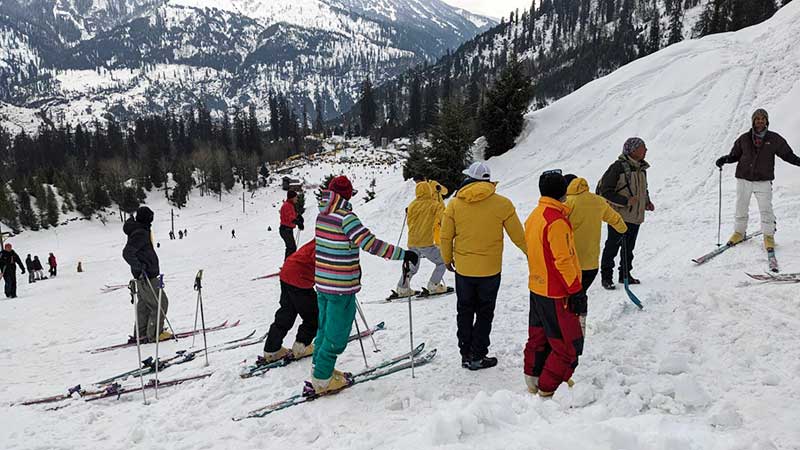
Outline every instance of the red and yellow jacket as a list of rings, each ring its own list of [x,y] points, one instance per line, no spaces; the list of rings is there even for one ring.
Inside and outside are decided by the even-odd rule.
[[[579,292],[581,288],[581,269],[574,243],[574,236],[572,227],[567,218],[570,211],[566,205],[554,199],[547,197],[542,197],[538,205],[532,212],[525,222],[525,232],[529,270],[529,289],[537,295],[553,298],[564,298]]]

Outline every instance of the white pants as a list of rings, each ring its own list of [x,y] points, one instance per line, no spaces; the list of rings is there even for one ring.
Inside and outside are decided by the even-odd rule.
[[[761,220],[761,229],[764,235],[774,235],[776,228],[776,221],[772,204],[772,181],[762,181],[754,182],[741,179],[737,179],[737,195],[735,219],[735,231],[744,235],[747,229],[749,214],[749,207],[752,195],[754,195],[758,204]]]
[[[402,274],[400,280],[398,283],[398,288],[409,288],[411,279],[418,271],[423,258],[427,259],[436,265],[429,280],[429,286],[436,285],[441,282],[446,270],[446,268],[441,255],[439,247],[435,246],[411,248],[408,249],[417,253],[420,259],[416,265],[411,265],[409,272],[405,278]]]

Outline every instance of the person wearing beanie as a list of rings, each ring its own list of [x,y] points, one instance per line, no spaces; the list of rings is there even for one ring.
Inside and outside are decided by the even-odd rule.
[[[123,231],[127,236],[127,242],[122,253],[124,259],[130,267],[138,298],[137,307],[139,330],[139,335],[144,342],[155,342],[157,338],[163,341],[173,336],[163,328],[169,304],[168,297],[160,286],[159,277],[160,273],[159,260],[153,245],[151,227],[154,217],[153,211],[145,206],[140,206],[136,213],[135,219],[129,218],[123,226]],[[161,310],[160,321],[158,321],[158,290],[161,290]],[[131,339],[135,339],[136,331],[135,329]]]
[[[359,256],[360,250],[391,260],[402,260],[406,267],[418,264],[418,255],[412,251],[407,251],[380,240],[364,225],[353,211],[349,200],[355,192],[349,179],[343,175],[332,179],[321,197],[315,230],[315,279],[318,307],[320,312],[317,333],[314,343],[312,373],[311,381],[306,384],[305,395],[318,395],[339,390],[350,384],[353,380],[348,375],[335,369],[335,364],[338,357],[346,348],[356,311],[356,293],[360,291],[361,270]]]
[[[6,242],[0,252],[0,271],[4,280],[4,284],[5,296],[8,298],[17,298],[16,269],[15,264],[19,266],[22,274],[25,274],[26,270],[18,254],[13,249],[11,243]]]
[[[285,244],[285,253],[284,260],[297,250],[294,234],[294,229],[296,225],[302,231],[304,228],[302,216],[298,215],[295,206],[297,202],[298,196],[297,192],[290,189],[287,193],[287,197],[280,209],[280,220],[279,233]]]
[[[408,227],[408,237],[407,244],[409,249],[414,251],[422,258],[427,259],[435,265],[426,287],[422,289],[423,295],[444,294],[449,290],[442,280],[446,270],[437,241],[437,229],[441,228],[442,217],[445,209],[444,202],[442,198],[448,191],[436,181],[416,177],[415,198],[406,209],[406,223]],[[412,296],[418,293],[410,285],[411,280],[420,267],[414,264],[408,271],[403,272],[395,290],[389,298],[399,298]]]
[[[530,304],[528,338],[524,351],[524,375],[529,391],[544,397],[552,396],[562,382],[568,382],[578,364],[578,358],[583,348],[583,336],[579,316],[585,311],[586,301],[581,282],[582,273],[575,246],[573,230],[567,217],[571,209],[562,202],[566,197],[567,183],[560,170],[548,170],[539,177],[539,189],[541,196],[538,205],[531,213],[525,223],[525,234],[529,271]]]
[[[736,140],[730,152],[715,161],[721,171],[724,164],[737,163],[735,174],[737,185],[737,194],[734,232],[728,241],[728,245],[736,245],[744,239],[749,217],[749,206],[752,196],[756,197],[760,214],[765,247],[768,252],[774,251],[776,222],[772,204],[772,185],[776,155],[792,165],[800,166],[800,158],[796,155],[783,137],[769,129],[769,115],[765,109],[757,109],[751,116],[751,129]]]
[[[645,161],[647,149],[644,141],[637,136],[625,140],[622,153],[615,162],[611,164],[602,177],[597,187],[597,194],[605,198],[614,210],[621,215],[628,230],[622,233],[609,224],[607,237],[602,254],[600,268],[602,286],[606,289],[615,289],[613,278],[615,259],[622,246],[623,251],[619,267],[618,283],[623,283],[627,277],[629,284],[637,284],[641,282],[631,275],[634,250],[640,226],[645,221],[645,212],[656,210],[649,196],[646,170],[651,166]]]
[[[457,339],[463,367],[472,370],[486,369],[497,365],[497,358],[488,356],[490,337],[496,301],[501,279],[504,230],[521,252],[526,253],[524,231],[513,204],[509,199],[496,193],[496,183],[492,182],[490,168],[485,162],[475,162],[462,172],[467,176],[445,210],[441,231],[441,255],[448,270],[455,272],[455,288],[457,299]]]
[[[567,217],[573,229],[575,240],[575,245],[582,272],[581,276],[583,293],[585,295],[598,274],[599,266],[601,233],[603,222],[608,223],[618,234],[624,234],[627,230],[627,226],[620,214],[613,209],[603,197],[590,192],[588,181],[569,173],[563,177],[567,183],[566,204],[570,211]],[[585,321],[588,305],[581,314],[581,325],[585,336]]]

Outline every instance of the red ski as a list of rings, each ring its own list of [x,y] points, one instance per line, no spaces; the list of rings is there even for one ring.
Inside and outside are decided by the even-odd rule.
[[[123,344],[120,344],[88,350],[88,352],[94,354],[135,346],[136,342],[128,342]],[[226,321],[217,326],[205,329],[206,333],[235,327],[239,325],[240,321],[238,320],[231,324]],[[175,337],[180,338],[190,337],[195,334],[202,333],[202,329],[195,330],[197,331],[192,330],[176,333]]]

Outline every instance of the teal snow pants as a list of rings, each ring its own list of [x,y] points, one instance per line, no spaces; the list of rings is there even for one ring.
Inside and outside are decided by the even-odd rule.
[[[318,379],[327,379],[331,377],[337,358],[346,348],[356,311],[356,299],[355,294],[341,295],[324,293],[318,291],[317,298],[319,310],[319,318],[313,356],[314,369],[313,376]]]

